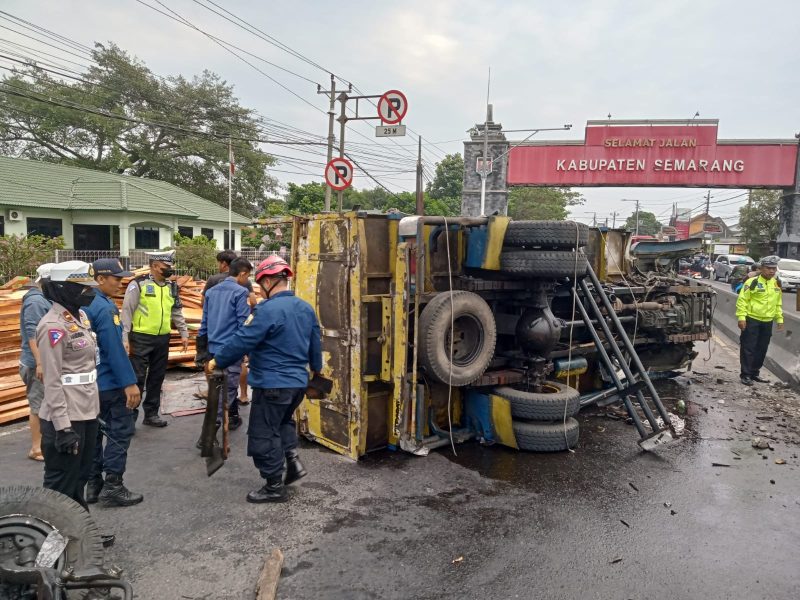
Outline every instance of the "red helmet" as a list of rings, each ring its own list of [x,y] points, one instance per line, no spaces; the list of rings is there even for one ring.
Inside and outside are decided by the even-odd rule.
[[[288,278],[294,275],[289,265],[284,259],[277,255],[272,255],[261,262],[257,267],[255,271],[255,279],[257,283],[264,277],[278,275],[284,272]]]

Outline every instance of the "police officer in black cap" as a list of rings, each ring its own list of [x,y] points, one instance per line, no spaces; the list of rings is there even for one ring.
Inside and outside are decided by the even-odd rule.
[[[126,468],[127,452],[135,427],[135,410],[139,405],[141,398],[136,376],[122,341],[123,331],[118,308],[112,298],[120,291],[122,278],[132,276],[131,272],[125,270],[119,259],[99,259],[93,263],[94,278],[97,283],[95,298],[86,311],[97,338],[100,360],[98,366],[97,382],[99,391],[101,427],[104,431],[98,432],[95,454],[90,479],[87,485],[86,500],[89,504],[99,501],[102,506],[130,506],[142,502],[143,496],[127,489],[123,483],[123,475]],[[104,433],[107,440],[103,445]],[[103,481],[103,471],[107,475]]]

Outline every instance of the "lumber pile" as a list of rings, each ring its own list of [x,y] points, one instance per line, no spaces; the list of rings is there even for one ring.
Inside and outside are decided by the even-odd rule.
[[[26,418],[29,412],[25,386],[19,376],[19,363],[21,342],[19,320],[23,297],[28,290],[22,288],[31,282],[26,277],[17,277],[0,287],[0,424]],[[190,276],[180,276],[178,282],[183,309],[189,331],[189,346],[187,352],[183,352],[180,336],[176,329],[172,331],[170,342],[169,367],[193,367],[196,350],[195,338],[202,318],[202,292],[204,281],[195,279]],[[131,279],[125,279],[119,293],[114,299],[121,310],[124,292]],[[135,272],[135,276],[146,273],[147,269]]]

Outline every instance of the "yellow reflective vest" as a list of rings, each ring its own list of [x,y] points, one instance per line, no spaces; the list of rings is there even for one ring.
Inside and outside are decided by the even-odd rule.
[[[736,316],[738,321],[745,320],[747,316],[758,321],[769,322],[774,321],[778,323],[784,323],[782,308],[782,291],[779,283],[775,277],[768,280],[759,275],[745,281],[739,293],[736,305]]]

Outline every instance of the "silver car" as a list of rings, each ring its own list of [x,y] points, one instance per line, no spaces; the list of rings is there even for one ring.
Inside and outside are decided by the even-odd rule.
[[[748,266],[752,266],[755,261],[750,257],[745,255],[727,254],[723,254],[718,256],[712,265],[714,270],[714,278],[715,280],[728,282],[732,270],[742,258]]]
[[[782,289],[787,291],[792,290],[796,291],[800,285],[800,261],[791,259],[781,258],[778,263],[778,267],[777,276],[780,280]]]

